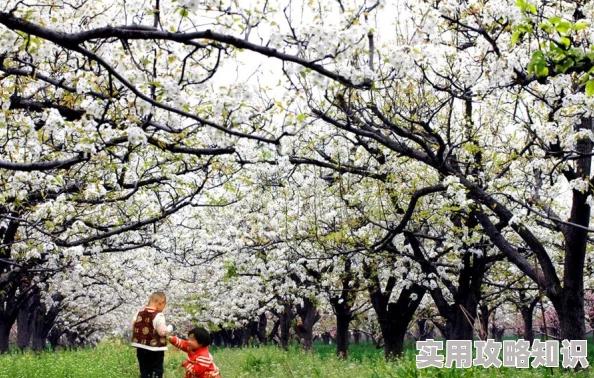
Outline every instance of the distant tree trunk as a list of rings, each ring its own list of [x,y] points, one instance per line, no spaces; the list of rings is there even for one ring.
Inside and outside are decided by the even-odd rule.
[[[265,345],[267,342],[266,332],[267,322],[266,314],[262,313],[259,317],[259,319],[257,329],[257,337],[260,343],[260,344]]]
[[[345,258],[341,260],[344,263],[343,274],[341,274],[341,289],[333,294],[330,298],[330,303],[336,316],[337,327],[336,328],[336,334],[337,356],[344,359],[348,358],[349,352],[349,325],[355,316],[353,313],[353,305],[356,300],[357,292],[361,286],[361,280],[358,274],[355,273],[352,266],[353,264],[351,258]],[[356,338],[356,344],[360,340]]]
[[[372,266],[365,265],[364,277],[370,281],[368,286],[368,290],[372,305],[377,315],[384,341],[386,359],[393,359],[402,355],[406,331],[425,293],[425,288],[415,284],[408,289],[402,289],[396,302],[390,302],[390,298],[397,281],[395,276],[389,277],[383,292],[377,272]]]
[[[489,309],[488,305],[483,303],[479,306],[480,312],[480,332],[479,336],[481,340],[486,340],[488,337],[489,324],[489,320],[492,310]]]
[[[336,344],[337,356],[344,359],[348,358],[349,350],[349,324],[351,320],[350,314],[336,313]]]
[[[35,301],[36,306],[33,313],[32,340],[32,350],[44,350],[46,347],[46,342],[49,332],[53,327],[58,316],[61,311],[61,304],[65,297],[60,294],[55,294],[52,297],[53,301],[53,305],[48,309],[45,304],[40,303],[39,296]]]
[[[322,338],[324,345],[329,345],[330,343],[330,334],[329,332],[325,332],[322,334]]]
[[[48,336],[48,341],[50,342],[50,346],[53,351],[55,351],[58,345],[59,340],[62,334],[62,333],[58,328],[54,327],[50,332]]]
[[[481,331],[480,329],[482,335],[480,335],[483,340],[488,339],[490,334],[493,338],[494,337],[490,331],[491,323],[495,323],[495,317],[497,310],[502,303],[496,304],[490,308],[488,306],[485,302],[480,307],[480,317]]]
[[[32,350],[44,350],[46,347],[46,342],[47,334],[45,331],[44,323],[45,324],[44,314],[37,312],[33,323],[32,342]]]
[[[583,227],[565,226],[562,229],[564,235],[565,251],[563,265],[563,285],[560,294],[555,298],[550,298],[559,318],[559,335],[561,339],[574,340],[585,340],[586,336],[585,319],[584,284],[584,267],[589,234],[587,230],[590,224],[591,210],[589,203],[590,190],[582,191],[572,189],[572,204],[569,221]],[[592,159],[591,155],[594,145],[590,138],[580,138],[576,143],[575,150],[579,156],[575,161],[576,166],[575,177],[588,178],[590,186],[592,185],[591,172]],[[579,124],[575,125],[575,132],[582,132],[586,131],[591,133],[594,129],[594,117],[584,117]]]
[[[291,321],[294,319],[294,314],[290,305],[291,304],[284,304],[284,311],[280,314],[279,318],[280,324],[280,344],[282,349],[286,351],[288,350],[288,347],[290,336]]]
[[[212,344],[215,346],[222,346],[222,339],[220,333],[220,331],[216,331],[211,333],[212,340]]]
[[[389,334],[390,338],[388,340],[384,335],[384,343],[385,353],[386,357],[392,359],[396,357],[401,357],[404,349],[404,342],[406,333],[406,329],[408,324],[405,326],[401,324],[392,324],[390,333]]]
[[[249,346],[252,338],[253,324],[253,322],[249,322],[246,326],[241,328],[242,332],[241,339],[241,346]]]
[[[455,319],[455,323],[452,328],[452,338],[455,340],[472,340],[474,335],[474,325],[478,304],[481,298],[481,289],[484,276],[486,269],[485,258],[473,254],[467,253],[464,257],[464,267],[461,272],[459,278],[459,283],[457,292],[454,296],[455,301],[454,305]]]
[[[355,345],[359,345],[360,344],[361,336],[361,332],[357,329],[356,328],[353,332],[353,341]]]
[[[297,313],[301,319],[301,324],[297,323],[294,329],[301,342],[302,350],[309,352],[313,351],[313,327],[318,322],[321,317],[314,303],[308,298],[303,298],[303,304],[297,304]]]
[[[280,325],[280,319],[277,319],[273,325],[272,329],[270,333],[267,338],[269,343],[275,342],[274,341],[274,337],[277,336]]]
[[[524,292],[519,293],[520,302],[519,307],[521,315],[523,320],[524,330],[524,339],[530,342],[531,345],[534,340],[533,321],[533,316],[534,310],[539,300],[539,297],[535,297],[529,301],[525,298]]]
[[[532,344],[534,340],[533,323],[533,311],[528,309],[523,309],[521,312],[524,325],[524,339],[528,341],[529,341],[532,346]]]
[[[240,328],[233,329],[232,336],[233,347],[241,347],[243,342],[244,328],[245,327]]]
[[[422,318],[417,320],[417,324],[419,333],[419,341],[425,341],[426,339],[427,332],[426,331],[426,324],[427,320],[426,318]]]
[[[30,313],[30,309],[26,307],[20,309],[17,319],[17,345],[21,350],[25,349],[29,347],[31,343],[31,335],[32,327]]]
[[[234,339],[233,330],[227,329],[228,328],[224,328],[220,330],[220,334],[222,339],[223,345],[226,347],[233,347],[235,342],[234,343]]]
[[[2,321],[2,319],[0,319],[0,353],[4,353],[8,352],[9,348],[9,339],[10,331],[12,327],[12,324],[8,322]]]
[[[493,338],[497,341],[502,341],[503,336],[505,331],[505,328],[502,328],[498,327],[494,322],[492,325],[492,334]]]
[[[463,266],[458,275],[458,284],[456,288],[451,282],[444,285],[453,297],[454,303],[449,302],[439,286],[435,287],[429,291],[441,316],[446,319],[445,326],[439,328],[446,339],[459,340],[472,340],[474,335],[474,325],[478,304],[481,299],[481,287],[487,267],[487,260],[486,251],[483,247],[483,255],[468,252],[464,254],[462,260]],[[407,233],[406,237],[413,249],[414,255],[421,268],[426,275],[437,273],[436,267],[425,257],[418,240],[414,235]],[[473,227],[477,224],[475,216],[471,216],[466,221],[468,227]],[[454,218],[454,224],[462,224],[460,219]]]

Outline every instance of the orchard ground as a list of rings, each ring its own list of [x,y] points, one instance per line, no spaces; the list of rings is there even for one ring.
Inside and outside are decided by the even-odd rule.
[[[393,362],[385,362],[382,349],[376,349],[374,345],[364,344],[351,346],[350,358],[346,361],[338,360],[335,356],[335,346],[316,345],[314,352],[307,354],[299,350],[297,345],[292,346],[288,353],[272,346],[237,349],[213,349],[212,354],[221,371],[223,378],[257,377],[262,378],[316,378],[347,377],[368,378],[397,377],[526,377],[594,377],[594,369],[578,372],[555,368],[552,376],[550,369],[540,368],[536,369],[494,368],[485,369],[478,367],[467,369],[417,369],[415,363],[416,351],[413,344],[408,344],[403,358]],[[121,341],[105,341],[95,348],[38,353],[14,351],[10,354],[0,356],[0,378],[137,378],[138,374],[135,350]],[[180,378],[184,375],[180,365],[185,357],[184,353],[170,349],[166,354],[164,378]],[[594,359],[594,344],[590,338],[588,358],[591,365]]]

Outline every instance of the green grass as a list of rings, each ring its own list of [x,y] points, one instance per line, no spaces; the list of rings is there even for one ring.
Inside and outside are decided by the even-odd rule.
[[[420,370],[415,367],[415,347],[409,347],[403,359],[388,363],[383,359],[383,352],[370,345],[351,346],[349,361],[342,361],[335,358],[335,346],[316,345],[314,353],[308,354],[302,352],[295,346],[287,353],[275,347],[268,347],[237,349],[213,349],[212,354],[224,378],[256,377],[261,378],[325,378],[338,377],[342,378],[435,377],[449,378],[478,377],[507,378],[550,377],[550,371],[542,368],[537,369],[493,368],[485,369],[478,367],[467,369],[437,369],[433,368]],[[0,356],[0,378],[138,378],[138,371],[135,350],[124,343],[115,341],[101,343],[97,348],[66,351],[35,353],[15,353]],[[166,353],[165,370],[165,378],[182,378],[184,374],[180,366],[186,354],[171,349]],[[566,372],[556,367],[553,377],[594,377],[594,370],[582,372]],[[589,357],[591,362],[594,352],[590,349]]]

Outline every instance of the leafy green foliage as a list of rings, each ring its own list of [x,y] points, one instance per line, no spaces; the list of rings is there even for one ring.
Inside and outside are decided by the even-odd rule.
[[[594,52],[591,47],[588,51],[578,46],[575,41],[580,39],[578,34],[590,27],[590,22],[585,20],[574,22],[568,21],[556,16],[550,17],[537,24],[534,17],[537,13],[537,7],[523,0],[518,0],[517,4],[525,18],[525,22],[516,25],[510,42],[515,45],[526,35],[533,35],[539,37],[541,49],[534,51],[528,64],[527,69],[528,73],[540,78],[568,73],[575,73],[580,75],[579,81],[588,96],[594,95]]]

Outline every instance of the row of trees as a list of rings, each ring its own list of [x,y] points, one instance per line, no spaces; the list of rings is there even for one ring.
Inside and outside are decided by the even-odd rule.
[[[379,325],[388,358],[399,355],[412,320],[429,318],[447,339],[467,339],[485,332],[491,315],[505,303],[515,303],[529,333],[536,304],[548,302],[557,315],[560,339],[584,339],[586,331],[585,289],[590,283],[591,160],[593,135],[589,78],[592,10],[587,4],[509,3],[342,1],[140,1],[122,5],[87,0],[43,2],[35,6],[12,0],[0,6],[0,102],[0,351],[7,351],[9,334],[18,318],[23,339],[45,340],[54,329],[68,330],[91,323],[104,334],[127,323],[127,314],[153,287],[171,291],[171,315],[179,321],[200,321],[223,330],[272,313],[283,336],[291,326],[308,349],[323,307],[335,315],[338,353],[347,356],[349,326],[371,312]]]

